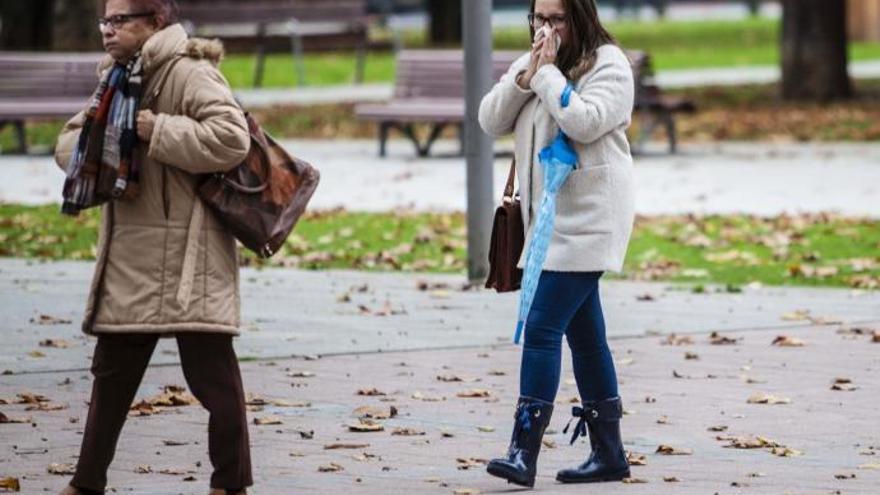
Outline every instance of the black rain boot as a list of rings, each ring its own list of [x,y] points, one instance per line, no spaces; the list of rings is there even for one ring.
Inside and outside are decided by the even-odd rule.
[[[534,487],[537,470],[537,460],[541,448],[544,431],[549,424],[554,404],[534,398],[520,397],[515,414],[515,423],[509,448],[505,458],[494,459],[486,466],[489,474],[505,479],[511,483],[528,487]]]
[[[572,445],[578,437],[587,435],[588,429],[591,448],[591,453],[587,460],[577,468],[561,470],[557,474],[557,481],[564,483],[584,483],[606,481],[618,481],[630,476],[629,464],[622,443],[620,429],[620,420],[622,416],[622,402],[618,397],[601,401],[583,402],[583,408],[574,406],[572,412],[574,417],[580,418],[576,426],[571,441]],[[568,431],[567,425],[563,433]]]

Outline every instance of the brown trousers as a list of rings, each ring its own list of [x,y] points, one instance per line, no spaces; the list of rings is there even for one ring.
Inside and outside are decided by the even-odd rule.
[[[244,392],[238,363],[232,344],[232,336],[220,334],[181,334],[176,337],[184,375],[191,392],[210,413],[208,429],[209,438],[208,453],[214,469],[210,487],[232,491],[252,485],[252,477]],[[78,488],[103,492],[107,483],[107,471],[113,458],[120,433],[159,337],[151,334],[100,335],[94,354],[92,369],[94,379],[91,400],[79,459],[74,477],[70,484]]]

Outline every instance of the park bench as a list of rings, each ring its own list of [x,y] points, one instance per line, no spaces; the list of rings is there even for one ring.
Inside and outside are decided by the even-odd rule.
[[[465,110],[464,100],[465,90],[463,52],[459,50],[402,50],[397,57],[397,71],[392,100],[382,104],[362,104],[357,106],[355,111],[358,118],[379,123],[379,155],[385,157],[387,140],[392,129],[397,129],[413,142],[418,156],[427,157],[434,142],[448,126],[456,126],[463,146],[463,125]],[[505,51],[493,53],[494,79],[498,80],[521,53]],[[425,140],[419,140],[415,130],[415,124],[430,124],[430,132]]]
[[[392,100],[383,104],[361,104],[354,109],[358,118],[378,123],[379,137],[379,155],[385,157],[387,148],[387,140],[392,129],[397,129],[413,142],[419,156],[428,156],[431,147],[446,127],[453,125],[458,127],[460,140],[463,140],[464,102],[464,79],[463,52],[455,50],[406,50],[400,52],[397,58],[397,73]],[[665,126],[672,154],[676,149],[675,113],[695,111],[695,105],[687,99],[665,95],[652,81],[653,72],[649,55],[640,51],[627,51],[632,62],[636,87],[635,98],[635,111],[645,116],[638,144],[643,143],[659,125]],[[511,64],[522,53],[505,51],[493,53],[494,79],[499,79]],[[415,124],[430,124],[430,130],[426,140],[420,140],[415,132]]]
[[[355,79],[358,84],[363,81],[368,39],[366,0],[262,0],[245,2],[227,1],[181,4],[180,9],[180,18],[190,34],[221,39],[228,48],[236,51],[242,47],[255,45],[256,52],[255,87],[262,86],[267,51],[286,45],[292,53],[298,85],[305,85],[304,53],[306,49],[327,50],[353,47],[356,51]]]
[[[646,52],[635,50],[628,50],[627,54],[631,61],[634,75],[635,88],[634,112],[641,117],[639,136],[635,139],[634,146],[635,151],[641,151],[644,144],[651,136],[658,126],[663,126],[666,132],[670,153],[674,154],[677,150],[677,135],[675,115],[681,113],[693,113],[697,110],[695,103],[689,98],[667,95],[653,82],[654,72],[650,57]]]
[[[16,128],[19,152],[26,152],[25,121],[31,119],[47,119],[68,118],[85,108],[98,83],[97,66],[104,54],[100,52],[92,53],[44,53],[22,52],[0,52],[0,129],[10,124]]]

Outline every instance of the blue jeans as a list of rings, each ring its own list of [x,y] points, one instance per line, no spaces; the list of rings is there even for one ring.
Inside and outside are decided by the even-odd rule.
[[[574,373],[580,396],[583,401],[597,401],[618,396],[616,372],[610,350],[607,344],[604,319],[599,294],[599,280],[604,272],[554,272],[544,271],[540,278],[534,300],[525,327],[525,335],[520,378],[520,395],[553,402],[558,390],[561,369],[562,337],[566,336],[572,355]]]

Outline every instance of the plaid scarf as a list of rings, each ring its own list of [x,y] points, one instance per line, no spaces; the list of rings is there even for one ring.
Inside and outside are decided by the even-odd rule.
[[[69,162],[63,191],[64,201],[61,212],[75,217],[82,210],[102,204],[113,199],[122,198],[129,199],[135,197],[139,190],[139,162],[134,151],[138,141],[136,121],[142,94],[143,72],[141,57],[139,53],[125,65],[117,63],[105,74],[91,100],[76,148]]]

